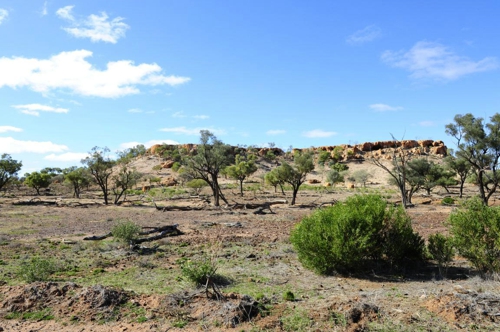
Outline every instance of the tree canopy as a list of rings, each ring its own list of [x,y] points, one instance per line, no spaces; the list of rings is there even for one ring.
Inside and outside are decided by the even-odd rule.
[[[113,166],[115,165],[115,161],[111,160],[108,155],[110,151],[108,147],[102,148],[96,146],[90,151],[89,156],[82,160],[82,164],[86,165],[91,174],[101,189],[104,197],[104,201],[106,205],[110,202],[108,200],[109,194],[109,180],[113,172]]]
[[[453,123],[446,125],[446,133],[456,139],[457,150],[456,156],[465,160],[470,164],[477,179],[477,183],[483,204],[487,205],[490,198],[497,190],[499,183],[499,175],[498,170],[500,154],[500,114],[497,113],[491,117],[489,123],[484,123],[484,118],[477,118],[470,113],[463,115],[455,115]]]
[[[8,154],[2,154],[0,160],[0,190],[6,185],[7,185],[10,180],[17,175],[22,166],[22,162],[15,160]]]
[[[195,179],[202,179],[209,185],[212,191],[214,199],[214,205],[219,207],[221,198],[226,204],[228,203],[221,190],[218,181],[218,176],[222,169],[231,164],[234,159],[231,146],[224,143],[208,130],[200,130],[200,143],[197,147],[195,155],[184,158],[183,162],[185,165],[185,173],[188,178]]]

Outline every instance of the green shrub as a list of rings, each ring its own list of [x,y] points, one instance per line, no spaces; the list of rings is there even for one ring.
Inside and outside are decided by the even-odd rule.
[[[453,237],[453,242],[455,247],[461,255],[470,261],[472,265],[482,273],[496,273],[500,272],[500,207],[486,207],[478,197],[465,202],[462,208],[451,213],[449,219],[451,226],[450,231]]]
[[[29,283],[37,281],[47,281],[51,274],[57,271],[56,264],[52,260],[44,258],[38,256],[34,256],[29,260],[22,262],[18,270],[18,274],[25,282]]]
[[[390,206],[379,195],[356,195],[348,198],[344,203],[339,203],[331,207],[319,210],[306,217],[292,230],[291,241],[298,254],[298,258],[304,266],[322,274],[326,274],[336,271],[352,271],[362,266],[363,261],[371,259],[377,260],[385,259],[391,263],[399,264],[407,259],[421,259],[425,248],[423,239],[412,230],[410,220],[403,208]]]
[[[444,205],[451,205],[455,204],[455,200],[451,197],[446,197],[442,199],[441,204]]]
[[[181,268],[182,274],[184,277],[198,286],[205,285],[207,282],[207,278],[211,278],[216,277],[216,272],[218,268],[216,261],[207,256],[203,256],[196,259],[188,260],[182,263]]]
[[[141,230],[141,227],[131,221],[125,220],[127,221],[120,221],[113,227],[111,232],[112,234],[115,238],[127,243],[136,238]]]
[[[283,295],[283,299],[286,301],[293,301],[295,300],[295,296],[293,292],[290,291],[286,291]]]
[[[182,165],[178,162],[174,162],[174,163],[171,168],[172,170],[176,172],[180,169]]]
[[[446,272],[447,265],[451,262],[454,255],[454,249],[452,239],[441,234],[434,234],[429,236],[427,249],[432,259],[436,260],[438,262],[440,275],[443,276]],[[443,266],[445,270],[443,274]]]

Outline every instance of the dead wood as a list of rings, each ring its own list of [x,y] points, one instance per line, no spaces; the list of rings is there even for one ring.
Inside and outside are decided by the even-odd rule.
[[[163,230],[157,235],[149,237],[136,239],[131,240],[131,245],[134,245],[146,242],[149,242],[157,240],[173,235],[183,235],[184,233],[180,231],[177,227],[178,227],[178,224],[174,224],[176,225],[173,225],[162,227]],[[150,233],[145,233],[148,234],[152,234]]]
[[[139,235],[146,235],[156,233],[160,234],[150,237],[142,238],[131,240],[131,247],[144,242],[149,242],[157,240],[173,235],[181,235],[185,234],[178,229],[178,223],[173,225],[168,225],[160,227],[142,227],[151,229],[147,231],[140,232]],[[105,239],[114,235],[111,232],[101,236],[94,236],[86,237],[82,240],[96,241]]]
[[[164,212],[167,211],[195,211],[202,210],[206,207],[202,206],[171,206],[159,207],[153,199],[152,201],[153,203],[156,209],[156,210]]]
[[[111,231],[110,233],[100,236],[92,236],[83,238],[83,240],[87,240],[94,241],[102,240],[112,236],[112,235]]]
[[[36,197],[33,198],[28,200],[13,202],[12,201],[12,205],[16,205],[16,206],[20,205],[22,206],[41,205],[46,205],[44,206],[53,205],[57,205],[57,202],[55,201],[44,201],[40,199],[42,198]]]
[[[178,227],[178,224],[173,224],[175,225],[168,225],[160,227],[141,227],[144,229],[151,229],[147,231],[140,232],[139,235],[146,235],[159,232],[169,231],[173,232],[175,231],[180,232],[177,227]]]
[[[220,289],[213,280],[212,276],[207,276],[207,281],[205,287],[205,292],[208,299],[213,298],[214,298],[219,301],[224,300],[226,300],[225,296],[224,296],[220,290]],[[212,292],[210,292],[210,288],[212,288]]]

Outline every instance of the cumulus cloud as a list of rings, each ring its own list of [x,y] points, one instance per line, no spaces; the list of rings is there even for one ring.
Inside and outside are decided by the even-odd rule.
[[[481,72],[493,70],[499,67],[497,58],[493,57],[486,57],[478,61],[474,61],[466,57],[457,55],[448,47],[438,43],[423,41],[419,41],[408,51],[401,51],[397,52],[388,50],[382,54],[381,59],[386,63],[394,67],[404,69],[410,72],[410,77],[414,79],[422,79],[455,80],[465,75]]]
[[[165,144],[176,145],[180,144],[180,143],[174,140],[166,139],[162,140],[151,140],[144,143],[136,142],[128,142],[120,144],[119,149],[122,150],[129,149],[141,144],[148,148],[154,145],[159,144]]]
[[[53,143],[49,141],[44,142],[34,141],[27,141],[17,140],[11,137],[0,137],[0,149],[2,153],[9,153],[7,154],[16,153],[48,153],[52,152],[59,153],[68,150],[68,146]]]
[[[17,57],[0,57],[0,88],[7,86],[12,88],[27,87],[37,92],[44,93],[61,89],[85,96],[92,96],[108,98],[115,98],[140,93],[138,85],[147,85],[151,86],[162,85],[168,85],[173,86],[188,82],[191,78],[176,76],[162,76],[162,68],[155,63],[134,65],[133,61],[127,60],[116,61],[107,63],[106,69],[102,70],[97,69],[85,59],[92,56],[93,52],[85,50],[76,50],[67,52],[62,52],[47,59],[40,59]]]
[[[337,135],[337,133],[332,131],[325,131],[320,129],[317,129],[309,131],[303,133],[302,135],[305,137],[312,138],[325,138]]]
[[[0,126],[0,133],[11,132],[21,132],[24,131],[20,128],[15,127],[11,126]]]
[[[207,115],[194,115],[193,118],[197,120],[205,120],[211,118]]]
[[[0,24],[2,24],[4,20],[8,17],[9,14],[7,10],[2,8],[0,8]]]
[[[44,112],[63,113],[68,113],[69,111],[68,109],[62,108],[58,108],[46,105],[36,104],[27,104],[23,105],[12,105],[13,108],[19,109],[22,113],[35,116],[39,116],[40,115],[40,111]]]
[[[268,135],[281,135],[286,133],[286,131],[284,130],[269,130],[265,133]]]
[[[378,38],[382,35],[382,31],[378,26],[374,25],[370,25],[358,31],[347,37],[346,41],[350,44],[361,44],[372,41]]]
[[[392,106],[385,104],[380,103],[376,104],[372,104],[368,106],[373,110],[378,112],[395,111],[403,110],[403,107],[397,106]]]
[[[85,159],[88,155],[89,157],[89,153],[84,153],[66,152],[68,153],[58,154],[60,155],[52,154],[48,155],[43,158],[47,160],[58,162],[79,162],[83,159]]]
[[[211,128],[187,128],[183,126],[179,126],[181,127],[164,128],[160,129],[160,131],[178,134],[189,135],[196,135],[196,136],[200,135],[200,131],[203,130],[208,130],[214,134],[217,135],[222,135],[226,133],[224,130],[217,129]]]
[[[56,11],[56,15],[70,23],[70,27],[64,27],[63,29],[70,34],[78,38],[88,38],[93,42],[97,42],[101,41],[115,44],[120,38],[125,37],[125,32],[130,28],[126,23],[122,22],[123,18],[119,17],[109,20],[109,16],[104,11],[97,15],[93,14],[89,15],[86,19],[76,19],[72,12],[74,6],[68,6],[60,8]]]

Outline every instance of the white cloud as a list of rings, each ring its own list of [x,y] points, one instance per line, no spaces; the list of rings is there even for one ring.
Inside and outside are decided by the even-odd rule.
[[[93,42],[104,41],[102,42],[116,43],[120,38],[125,37],[125,33],[130,27],[123,22],[123,18],[119,17],[109,20],[109,16],[105,12],[101,12],[99,15],[91,14],[85,19],[76,19],[72,13],[73,6],[67,6],[57,10],[56,13],[59,17],[68,21],[72,26],[63,28],[68,33],[78,38],[88,38]]]
[[[61,18],[71,21],[74,21],[74,18],[71,12],[74,6],[70,5],[68,6],[67,6],[60,8],[56,11],[56,15],[60,17]]]
[[[496,57],[487,57],[478,61],[473,61],[466,57],[457,55],[447,47],[438,43],[419,41],[408,52],[402,51],[397,52],[391,51],[386,51],[382,54],[381,59],[388,64],[394,67],[402,68],[410,72],[410,77],[414,79],[423,79],[428,78],[442,80],[454,80],[468,74],[493,70],[499,67],[499,65]]]
[[[22,113],[35,116],[39,116],[40,115],[40,111],[44,112],[63,113],[68,113],[69,111],[68,109],[51,107],[52,106],[37,104],[27,104],[25,105],[12,105],[13,108],[19,109]]]
[[[0,126],[0,133],[3,133],[11,131],[12,132],[21,132],[24,131],[20,128],[15,127],[11,126]]]
[[[403,107],[397,106],[392,106],[385,104],[379,103],[377,104],[373,104],[369,105],[370,108],[378,112],[395,111],[403,110]]]
[[[423,121],[419,122],[419,125],[423,127],[431,127],[436,125],[436,123],[432,121]]]
[[[0,153],[23,153],[27,152],[32,153],[47,153],[54,152],[59,153],[68,150],[68,147],[64,145],[55,144],[49,141],[44,142],[32,141],[25,141],[17,140],[11,137],[0,137]]]
[[[222,135],[226,133],[224,130],[217,129],[211,128],[192,128],[190,129],[183,126],[179,127],[165,128],[160,129],[160,131],[178,134],[191,135],[200,135],[200,131],[203,130],[208,130],[214,134],[218,135]]]
[[[305,137],[312,138],[325,138],[333,136],[338,134],[335,132],[329,131],[325,131],[320,129],[317,129],[306,132],[305,131],[302,135]]]
[[[186,115],[183,111],[179,111],[174,113],[171,115],[173,118],[185,118],[189,117],[198,120],[205,120],[211,118],[207,115],[198,115],[190,116]]]
[[[269,130],[265,133],[268,135],[279,135],[284,134],[287,132],[284,130]]]
[[[121,151],[127,149],[134,147],[141,144],[148,148],[154,145],[159,144],[165,144],[176,145],[180,144],[180,143],[174,140],[166,139],[162,140],[151,140],[144,143],[136,142],[128,142],[120,144],[119,148]]]
[[[183,111],[178,111],[180,112],[176,112],[172,114],[172,117],[175,118],[185,118],[187,117],[184,113]]]
[[[46,16],[48,13],[47,7],[48,5],[47,1],[45,1],[43,7],[42,6],[41,16]]]
[[[133,61],[127,60],[108,62],[105,70],[97,69],[85,59],[91,57],[93,52],[85,50],[75,50],[77,51],[62,52],[47,59],[40,59],[17,57],[0,57],[0,87],[7,86],[12,88],[27,87],[37,92],[46,93],[53,90],[64,89],[83,96],[94,96],[108,98],[114,98],[132,94],[136,94],[140,92],[137,85],[169,85],[173,86],[188,82],[191,78],[176,76],[165,76],[161,74],[162,68],[155,63],[134,65]]]
[[[59,162],[79,162],[83,159],[85,159],[88,155],[89,157],[89,153],[82,153],[66,152],[68,153],[58,154],[60,155],[52,154],[48,155],[43,158],[47,160]]]
[[[2,8],[0,8],[0,24],[2,24],[4,20],[8,17],[9,14],[7,10]]]
[[[132,108],[134,109],[129,109],[128,112],[131,113],[143,113],[143,110],[142,110],[138,108]]]
[[[348,37],[346,40],[349,44],[360,44],[372,41],[378,38],[382,35],[382,31],[378,26],[374,25],[371,25],[357,31]]]

